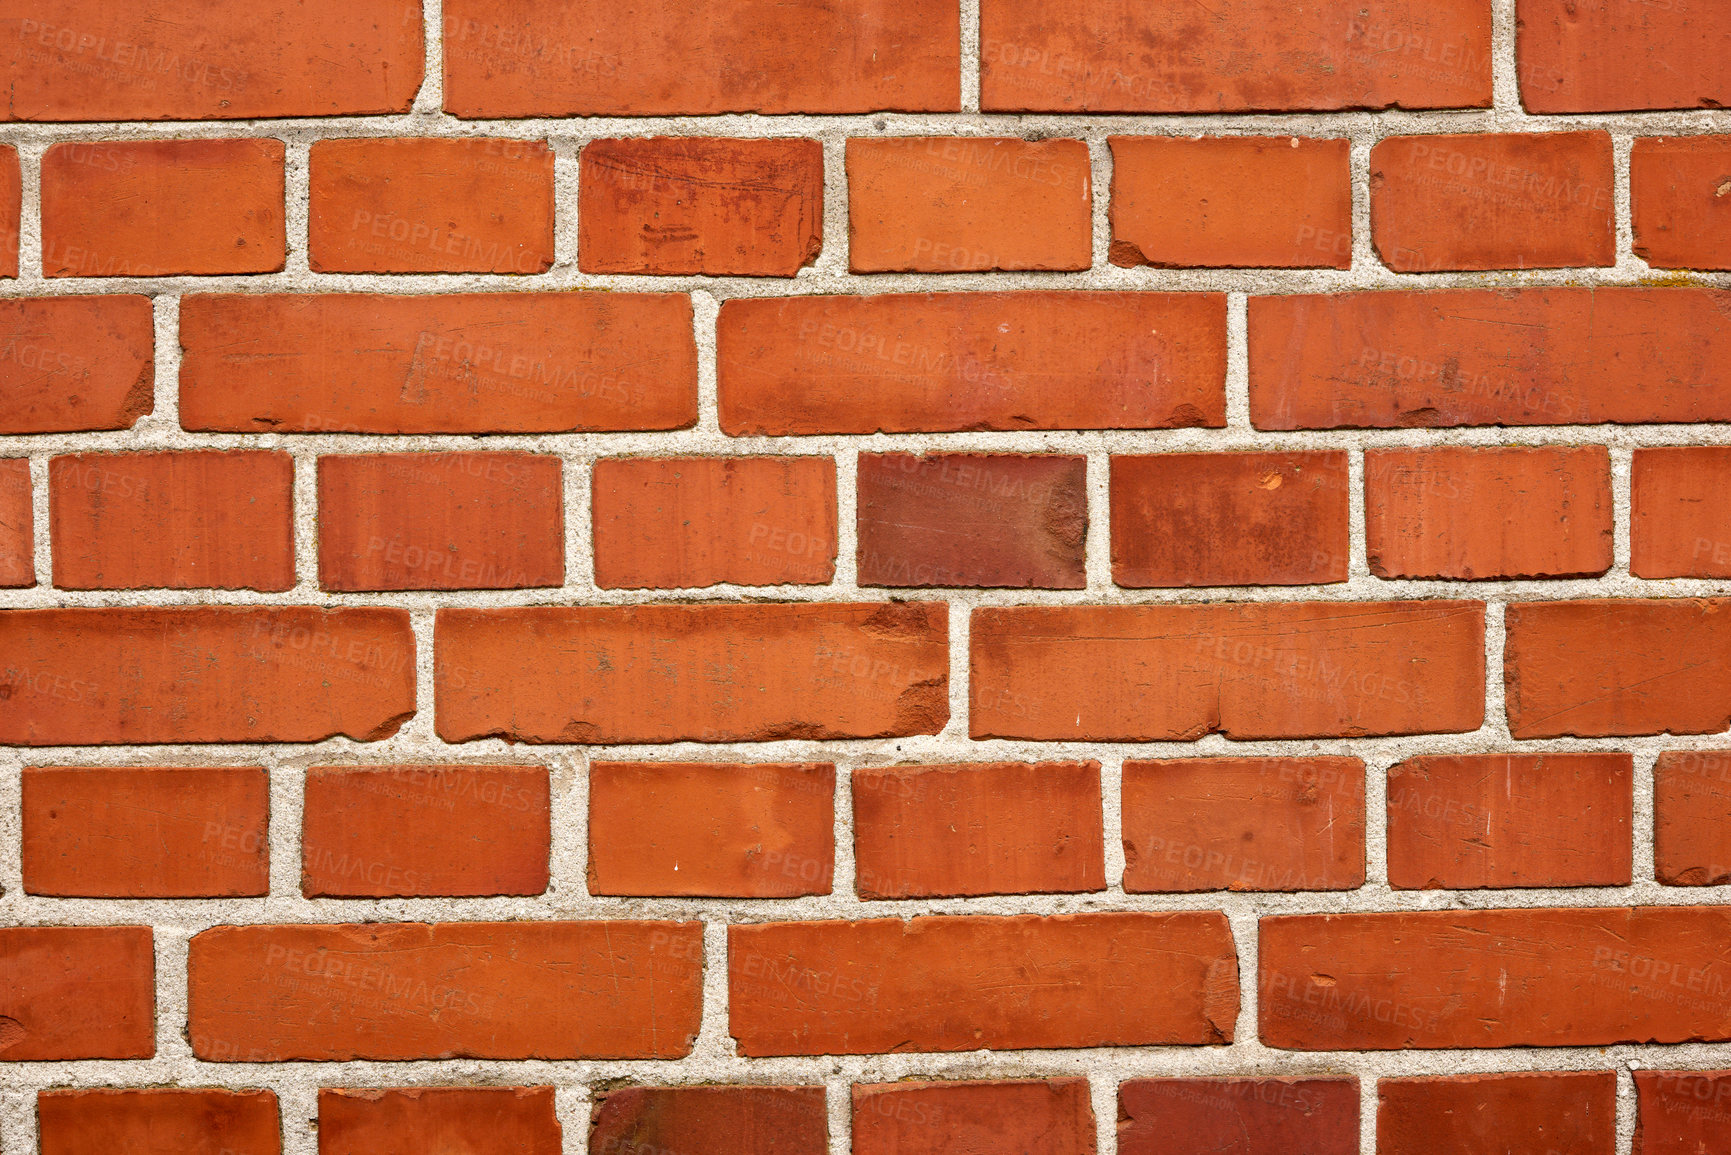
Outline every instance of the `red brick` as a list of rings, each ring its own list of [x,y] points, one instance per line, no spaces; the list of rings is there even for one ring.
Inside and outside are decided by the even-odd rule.
[[[1376,1150],[1381,1155],[1475,1155],[1613,1155],[1617,1150],[1617,1075],[1610,1070],[1526,1074],[1379,1079]]]
[[[960,110],[960,12],[952,7],[895,0],[830,0],[790,5],[771,0],[684,0],[671,4],[620,7],[606,0],[571,0],[552,7],[538,0],[452,0],[445,10],[445,108],[454,115],[470,118],[702,115],[735,112],[774,114]]]
[[[721,307],[718,338],[721,425],[731,435],[1223,426],[1225,422],[1225,295],[1208,293],[1030,291],[728,300]]]
[[[597,460],[593,472],[592,511],[596,584],[604,588],[698,588],[727,583],[745,585],[824,584],[833,580],[837,547],[836,475],[833,459],[826,457],[682,457]]]
[[[436,716],[439,735],[448,743],[503,736],[512,741],[595,744],[885,737],[937,733],[948,719],[947,607],[942,603],[724,605],[720,604],[439,611],[437,622]]]
[[[1239,1000],[1235,946],[1224,916],[1215,912],[1097,913],[1043,917],[930,916],[852,921],[817,921],[729,926],[729,1030],[742,1056],[859,1054],[1231,1043]]]
[[[1592,599],[1583,601],[1516,603],[1507,608],[1504,673],[1509,730],[1515,738],[1715,733],[1731,725],[1731,600]]]
[[[0,435],[127,429],[154,408],[154,325],[151,300],[143,296],[83,296],[53,298],[13,298],[0,301]]]
[[[427,1152],[462,1152],[466,1155],[561,1155],[562,1131],[555,1112],[555,1095],[553,1087],[490,1086],[383,1089],[320,1089],[318,1100],[319,1155],[420,1155]]]
[[[1632,756],[1618,753],[1550,753],[1419,757],[1402,762],[1387,771],[1388,883],[1398,889],[1518,887],[1625,886],[1631,883]]]
[[[189,1036],[198,1059],[218,1062],[379,1060],[398,1061],[456,1058],[529,1059],[674,1059],[688,1054],[698,1029],[703,958],[701,924],[690,922],[594,921],[580,922],[218,926],[192,937],[189,962]]]
[[[54,585],[63,589],[221,588],[282,591],[295,585],[292,458],[287,453],[255,451],[175,451],[156,453],[82,454],[54,457],[48,464]]]
[[[152,929],[139,926],[45,927],[0,927],[0,1061],[152,1058],[155,1054],[154,959]]]
[[[659,1155],[670,1152],[702,1152],[706,1155],[825,1155],[829,1148],[824,1087],[816,1086],[752,1086],[625,1087],[602,1094],[594,1107],[588,1149],[591,1155]]]
[[[22,874],[25,893],[60,897],[153,898],[263,896],[269,889],[269,778],[264,768],[69,768],[25,767],[22,777]]]
[[[1726,1098],[1731,1097],[1731,1071],[1674,1071],[1638,1070],[1633,1072],[1637,1103],[1632,1155],[1698,1155],[1722,1149],[1731,1133],[1725,1109]]]
[[[1700,107],[1717,109],[1731,104],[1731,10],[1717,3],[1626,3],[1621,0],[1517,0],[1517,50],[1522,102],[1528,112],[1541,114]]]
[[[0,588],[17,588],[35,585],[33,488],[29,460],[25,458],[0,459]]]
[[[834,856],[834,765],[830,764],[591,763],[589,774],[589,825],[588,890],[592,895],[753,897],[776,898],[831,893]]]
[[[1233,739],[1348,737],[1477,730],[1484,713],[1483,604],[1474,602],[1365,602],[981,608],[974,611],[971,628],[971,736],[1074,741],[1190,741],[1214,732]]]
[[[382,608],[202,607],[21,609],[0,612],[0,743],[33,746],[229,742],[313,742],[340,735],[368,742],[390,736],[415,710],[415,645],[406,610]]]
[[[1087,1078],[1054,1078],[1045,1080],[974,1082],[911,1082],[855,1085],[852,1089],[852,1150],[855,1155],[948,1155],[963,1151],[1038,1152],[1042,1155],[1095,1155],[1095,1123]]]
[[[564,582],[562,462],[556,457],[521,453],[436,453],[321,456],[318,462],[319,562],[321,587],[330,590],[493,589],[561,586]]]
[[[857,893],[864,899],[1087,892],[1105,890],[1100,772],[1097,761],[1070,763],[1001,763],[906,766],[854,770],[852,780]]]
[[[1288,137],[1224,137],[1202,138],[1109,136],[1113,162],[1111,198],[1111,262],[1119,266],[1200,267],[1350,268],[1352,261],[1352,200],[1349,140]]]
[[[1613,562],[1613,504],[1608,450],[1602,446],[1519,448],[1433,446],[1421,449],[1367,449],[1365,455],[1365,510],[1367,551],[1371,572],[1383,578],[1436,578],[1466,580],[1586,577],[1602,576]]]
[[[689,427],[697,419],[696,359],[690,300],[686,295],[582,292],[442,295],[290,294],[190,295],[182,299],[180,415],[188,430],[226,432],[479,433],[673,429]]]
[[[1349,565],[1349,461],[1344,451],[1280,453],[1198,453],[1111,457],[1110,470],[1113,580],[1130,588],[1204,586],[1318,584],[1347,581]]]
[[[1200,758],[1124,763],[1121,796],[1125,891],[1132,893],[1176,893],[1220,890],[1245,891],[1351,890],[1365,882],[1365,787],[1363,762],[1353,757],[1316,758]]]
[[[200,0],[143,0],[118,6],[99,0],[44,0],[31,6],[29,19],[6,19],[0,27],[0,72],[8,77],[9,100],[0,110],[0,120],[72,121],[248,119],[398,113],[407,112],[423,80],[423,34],[420,0],[262,0],[244,5],[212,5]]]
[[[21,224],[22,190],[21,171],[17,149],[12,146],[0,146],[0,277],[15,278],[19,275],[19,249]]]
[[[271,1090],[194,1090],[159,1088],[135,1090],[100,1088],[84,1090],[52,1090],[37,1092],[39,1155],[107,1155],[114,1152],[176,1152],[188,1155],[280,1155],[281,1127],[277,1095]]]
[[[1731,379],[1723,371],[1731,350],[1725,318],[1731,311],[1731,292],[1690,288],[1604,287],[1373,292],[1252,298],[1249,304],[1250,405],[1253,424],[1260,429],[1437,427],[1460,425],[1542,425],[1731,421]]]
[[[349,897],[539,895],[547,890],[549,877],[550,823],[548,771],[542,766],[458,766],[406,765],[383,767],[325,766],[307,770],[302,835],[301,891],[307,896]]]
[[[1603,131],[1532,134],[1460,134],[1385,138],[1372,149],[1370,173],[1372,239],[1384,263],[1397,272],[1608,266],[1616,264],[1615,175],[1610,135]]]
[[[985,111],[1196,112],[1485,107],[1491,106],[1491,11],[1481,0],[1369,0],[1354,7],[1330,4],[1296,6],[1272,0],[1228,0],[1205,7],[1177,5],[1126,5],[1113,0],[1081,0],[1056,7],[1041,0],[983,0],[980,13],[981,106]]]
[[[1731,506],[1724,499],[1731,482],[1731,447],[1693,446],[1635,449],[1632,456],[1630,572],[1639,577],[1654,579],[1689,577],[1714,578],[1731,576]]]
[[[41,193],[43,272],[50,277],[158,276],[182,274],[249,274],[281,271],[286,260],[284,144],[276,139],[183,140],[56,144],[48,149],[41,162]]]
[[[1731,135],[1641,139],[1634,142],[1630,160],[1630,186],[1634,253],[1656,268],[1731,270]]]
[[[1677,886],[1721,885],[1731,880],[1731,752],[1719,751],[1662,752],[1654,767],[1654,844],[1655,876],[1661,884]]]
[[[1125,1081],[1119,1088],[1118,1150],[1123,1155],[1291,1155],[1359,1155],[1359,1086],[1355,1079],[1281,1079],[1168,1078]]]
[[[1722,996],[1699,993],[1731,991],[1731,909],[1702,907],[1469,910],[1272,917],[1260,920],[1260,1035],[1273,1048],[1305,1051],[1488,1048],[1520,1046],[1599,1046],[1625,1042],[1722,1041],[1731,1037],[1731,1013]]]
[[[1085,558],[1088,512],[1085,458],[1076,456],[861,454],[857,466],[858,583],[864,586],[939,587],[979,586],[1080,589],[1086,585]]]
[[[528,274],[546,272],[554,259],[554,158],[545,142],[488,138],[362,139],[315,141],[310,152],[309,264],[314,272],[470,272]]]
[[[1091,176],[1087,144],[1078,140],[1025,141],[1019,138],[899,137],[848,139],[846,151],[850,232],[849,257],[851,272],[944,272],[1010,270],[1085,270],[1091,265]]]
[[[824,184],[822,144],[812,139],[739,139],[690,137],[602,139],[585,144],[580,158],[578,267],[584,272],[601,274],[791,276],[817,259],[822,247]]]

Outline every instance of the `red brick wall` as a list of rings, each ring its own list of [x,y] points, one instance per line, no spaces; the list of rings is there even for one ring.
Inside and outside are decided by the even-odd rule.
[[[800,0],[32,0],[0,13],[0,1104],[7,1153],[855,1155],[1653,1155],[1731,1151],[1731,10],[1718,0]]]

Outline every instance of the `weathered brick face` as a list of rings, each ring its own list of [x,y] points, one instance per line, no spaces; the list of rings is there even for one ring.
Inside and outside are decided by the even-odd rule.
[[[44,1155],[1721,1155],[1731,1148],[1731,0],[0,0],[0,1151]]]

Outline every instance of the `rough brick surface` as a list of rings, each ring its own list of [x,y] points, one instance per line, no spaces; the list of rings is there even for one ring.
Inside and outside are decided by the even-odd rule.
[[[1633,1155],[1695,1155],[1723,1144],[1728,1131],[1723,1103],[1731,1096],[1731,1071],[1646,1070],[1633,1073],[1637,1102],[1636,1124]]]
[[[1388,770],[1388,878],[1395,888],[1439,888],[1619,886],[1630,883],[1633,768],[1629,755],[1555,753],[1539,755],[1426,756],[1405,761]]]
[[[864,899],[1097,891],[1105,889],[1099,764],[1071,763],[908,766],[854,771],[852,782],[855,833],[856,891]]]
[[[1369,568],[1379,577],[1469,580],[1601,576],[1613,563],[1613,510],[1610,456],[1603,446],[1554,449],[1490,448],[1371,449],[1365,452],[1365,531]]]
[[[1114,168],[1111,195],[1111,261],[1121,266],[1206,267],[1350,268],[1352,261],[1352,191],[1348,140],[1257,137],[1180,138],[1119,136],[1109,139]]]
[[[1632,454],[1630,571],[1641,578],[1731,577],[1731,506],[1721,499],[1731,481],[1731,447],[1699,446],[1638,449]]]
[[[153,410],[154,341],[151,300],[130,295],[0,299],[0,434],[28,434],[73,431],[124,430]]]
[[[823,1155],[828,1149],[825,1088],[818,1086],[695,1086],[691,1087],[628,1087],[608,1092],[595,1104],[588,1149],[591,1155],[642,1155],[699,1150],[716,1155]]]
[[[1687,886],[1719,885],[1731,879],[1731,751],[1674,751],[1661,754],[1654,767],[1654,862],[1656,879],[1663,884]]]
[[[1095,1155],[1095,1123],[1086,1079],[1068,1078],[1039,1081],[943,1082],[854,1085],[852,1149],[857,1155],[935,1155],[964,1150],[1037,1151],[1047,1155]]]
[[[1169,454],[1112,458],[1110,468],[1113,581],[1124,588],[1319,584],[1346,580],[1349,568],[1349,463],[1346,453],[1275,453]]]
[[[828,764],[593,763],[589,774],[589,891],[597,895],[658,896],[786,897],[829,893],[833,876],[835,766]]]
[[[267,273],[282,270],[286,256],[284,146],[279,140],[182,140],[62,144],[51,147],[41,161],[43,273],[53,277],[89,277]]]
[[[1119,1089],[1118,1150],[1124,1155],[1281,1155],[1301,1150],[1310,1155],[1358,1155],[1359,1088],[1356,1081],[1345,1079],[1166,1079],[1127,1080]]]
[[[1604,132],[1532,134],[1457,134],[1383,139],[1372,151],[1370,172],[1372,237],[1382,261],[1397,272],[1604,266],[1616,263],[1615,182],[1611,136]]]
[[[175,1151],[195,1155],[279,1155],[281,1148],[278,1096],[267,1090],[238,1091],[161,1089],[141,1090],[97,1090],[41,1091],[37,1103],[41,1155],[89,1155],[117,1151]]]
[[[734,140],[721,137],[593,140],[581,153],[578,266],[587,273],[791,276],[816,259],[822,247],[824,184],[822,145],[817,140]]]
[[[155,898],[256,896],[268,893],[269,779],[263,768],[117,768],[25,767],[22,778],[22,876],[28,893],[66,897]]]
[[[9,927],[0,929],[0,1024],[5,1027],[0,1053],[4,1061],[150,1058],[155,1054],[153,933],[147,926],[94,926],[90,927]]]
[[[1472,1155],[1555,1151],[1593,1155],[1610,1155],[1617,1150],[1617,1078],[1613,1071],[1588,1071],[1499,1076],[1432,1077],[1378,1080],[1377,1150],[1385,1155],[1431,1155],[1444,1151]]]
[[[1701,107],[1721,108],[1731,105],[1731,11],[1720,5],[1688,3],[1627,4],[1617,0],[1517,0],[1517,43],[1522,102],[1527,111],[1540,114]]]
[[[476,1155],[560,1155],[562,1145],[553,1087],[452,1087],[368,1090],[321,1089],[318,1098],[319,1155],[411,1155],[415,1152],[458,1150]]]
[[[1633,146],[1630,161],[1630,188],[1634,253],[1656,268],[1731,270],[1731,135],[1710,136],[1638,139]]]
[[[1300,759],[1210,758],[1124,763],[1121,820],[1125,869],[1123,884],[1127,892],[1350,890],[1365,883],[1365,788],[1363,763],[1353,757]]]
[[[14,146],[0,146],[0,278],[16,278],[18,273],[22,199],[22,179],[18,151]]]
[[[0,459],[0,589],[33,586],[36,581],[34,558],[34,518],[30,464],[28,458]]]
[[[293,462],[287,453],[250,451],[196,452],[148,454],[85,454],[54,457],[49,464],[50,530],[54,548],[54,584],[61,589],[219,588],[283,591],[294,585]]]
[[[953,1051],[1230,1042],[1238,1006],[1237,965],[1225,918],[1217,913],[1110,913],[1038,917],[963,916],[736,925],[729,928],[729,1029],[743,1055],[875,1054],[900,1050]]]
[[[850,216],[849,256],[851,272],[951,272],[1008,270],[1076,270],[1089,268],[1092,195],[1087,146],[1078,140],[1025,141],[1015,138],[916,138],[850,139],[846,153]]]

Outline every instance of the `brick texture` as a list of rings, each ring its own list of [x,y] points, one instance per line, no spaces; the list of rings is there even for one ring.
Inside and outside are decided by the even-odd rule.
[[[0,8],[0,1146],[10,1155],[564,1155],[1710,1155],[1731,1141],[1731,339],[1731,0],[17,0]]]

